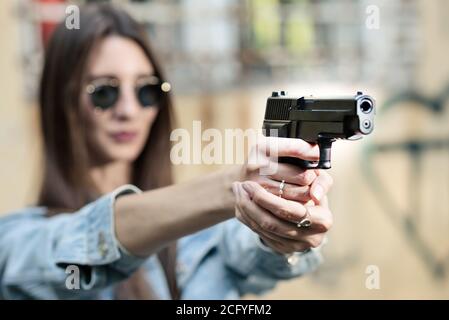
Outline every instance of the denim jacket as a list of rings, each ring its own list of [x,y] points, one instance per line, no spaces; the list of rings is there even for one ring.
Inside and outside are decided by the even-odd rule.
[[[105,195],[74,213],[57,215],[50,218],[45,216],[46,209],[42,207],[30,207],[0,218],[0,299],[112,299],[114,286],[132,274],[138,267],[144,267],[147,279],[158,296],[163,299],[171,299],[164,273],[156,255],[145,259],[134,256],[121,246],[114,234],[114,202],[117,197],[129,193],[141,192],[135,186],[127,185]],[[279,280],[293,278],[314,270],[321,262],[319,251],[314,249],[306,253],[298,253],[288,262],[285,256],[276,253],[261,243],[257,235],[234,218],[199,232],[182,238],[178,241],[177,270],[178,285],[182,291],[182,299],[237,299],[241,296],[248,293],[260,294],[273,288]],[[79,272],[79,286],[68,286],[67,281],[72,274],[72,264]]]

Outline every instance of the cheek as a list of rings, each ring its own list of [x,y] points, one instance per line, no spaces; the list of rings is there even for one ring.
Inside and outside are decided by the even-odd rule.
[[[81,108],[82,120],[87,134],[90,135],[95,128],[99,126],[98,122],[100,119],[96,115],[93,107],[92,106],[90,101],[86,95],[81,95],[80,100],[81,104]]]
[[[158,109],[154,108],[150,108],[142,110],[141,121],[142,130],[147,134],[150,130],[158,114]]]
[[[81,103],[83,124],[83,128],[86,134],[88,146],[93,150],[101,149],[103,144],[107,142],[106,136],[107,118],[105,115],[99,114],[95,110],[86,97],[81,97]]]

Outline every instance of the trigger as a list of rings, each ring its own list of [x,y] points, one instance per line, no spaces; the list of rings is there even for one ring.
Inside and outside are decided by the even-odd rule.
[[[301,167],[304,169],[316,169],[318,165],[318,161],[313,161],[301,160],[302,164]]]

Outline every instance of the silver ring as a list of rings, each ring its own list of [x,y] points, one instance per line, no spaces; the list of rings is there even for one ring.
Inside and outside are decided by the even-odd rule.
[[[306,214],[306,215],[302,220],[297,223],[297,227],[300,228],[306,228],[310,227],[312,223],[311,222],[310,218],[308,217],[309,215],[308,210]]]
[[[282,180],[279,186],[279,197],[283,198],[282,197],[285,185],[285,180]]]

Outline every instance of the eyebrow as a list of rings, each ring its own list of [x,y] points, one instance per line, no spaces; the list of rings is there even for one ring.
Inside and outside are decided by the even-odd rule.
[[[86,79],[86,81],[90,82],[99,79],[118,79],[118,77],[116,75],[112,74],[95,74],[91,75],[88,75]],[[143,73],[139,74],[134,78],[137,80],[141,80],[139,79],[150,77],[154,77],[152,76],[158,77],[154,72],[152,73]]]
[[[115,78],[113,79],[117,78],[117,76],[110,74],[99,74],[95,75],[88,75],[86,79],[88,80],[86,81],[90,81],[103,78]]]
[[[154,72],[152,73],[143,73],[138,75],[137,78],[138,79],[150,77],[158,77]]]

